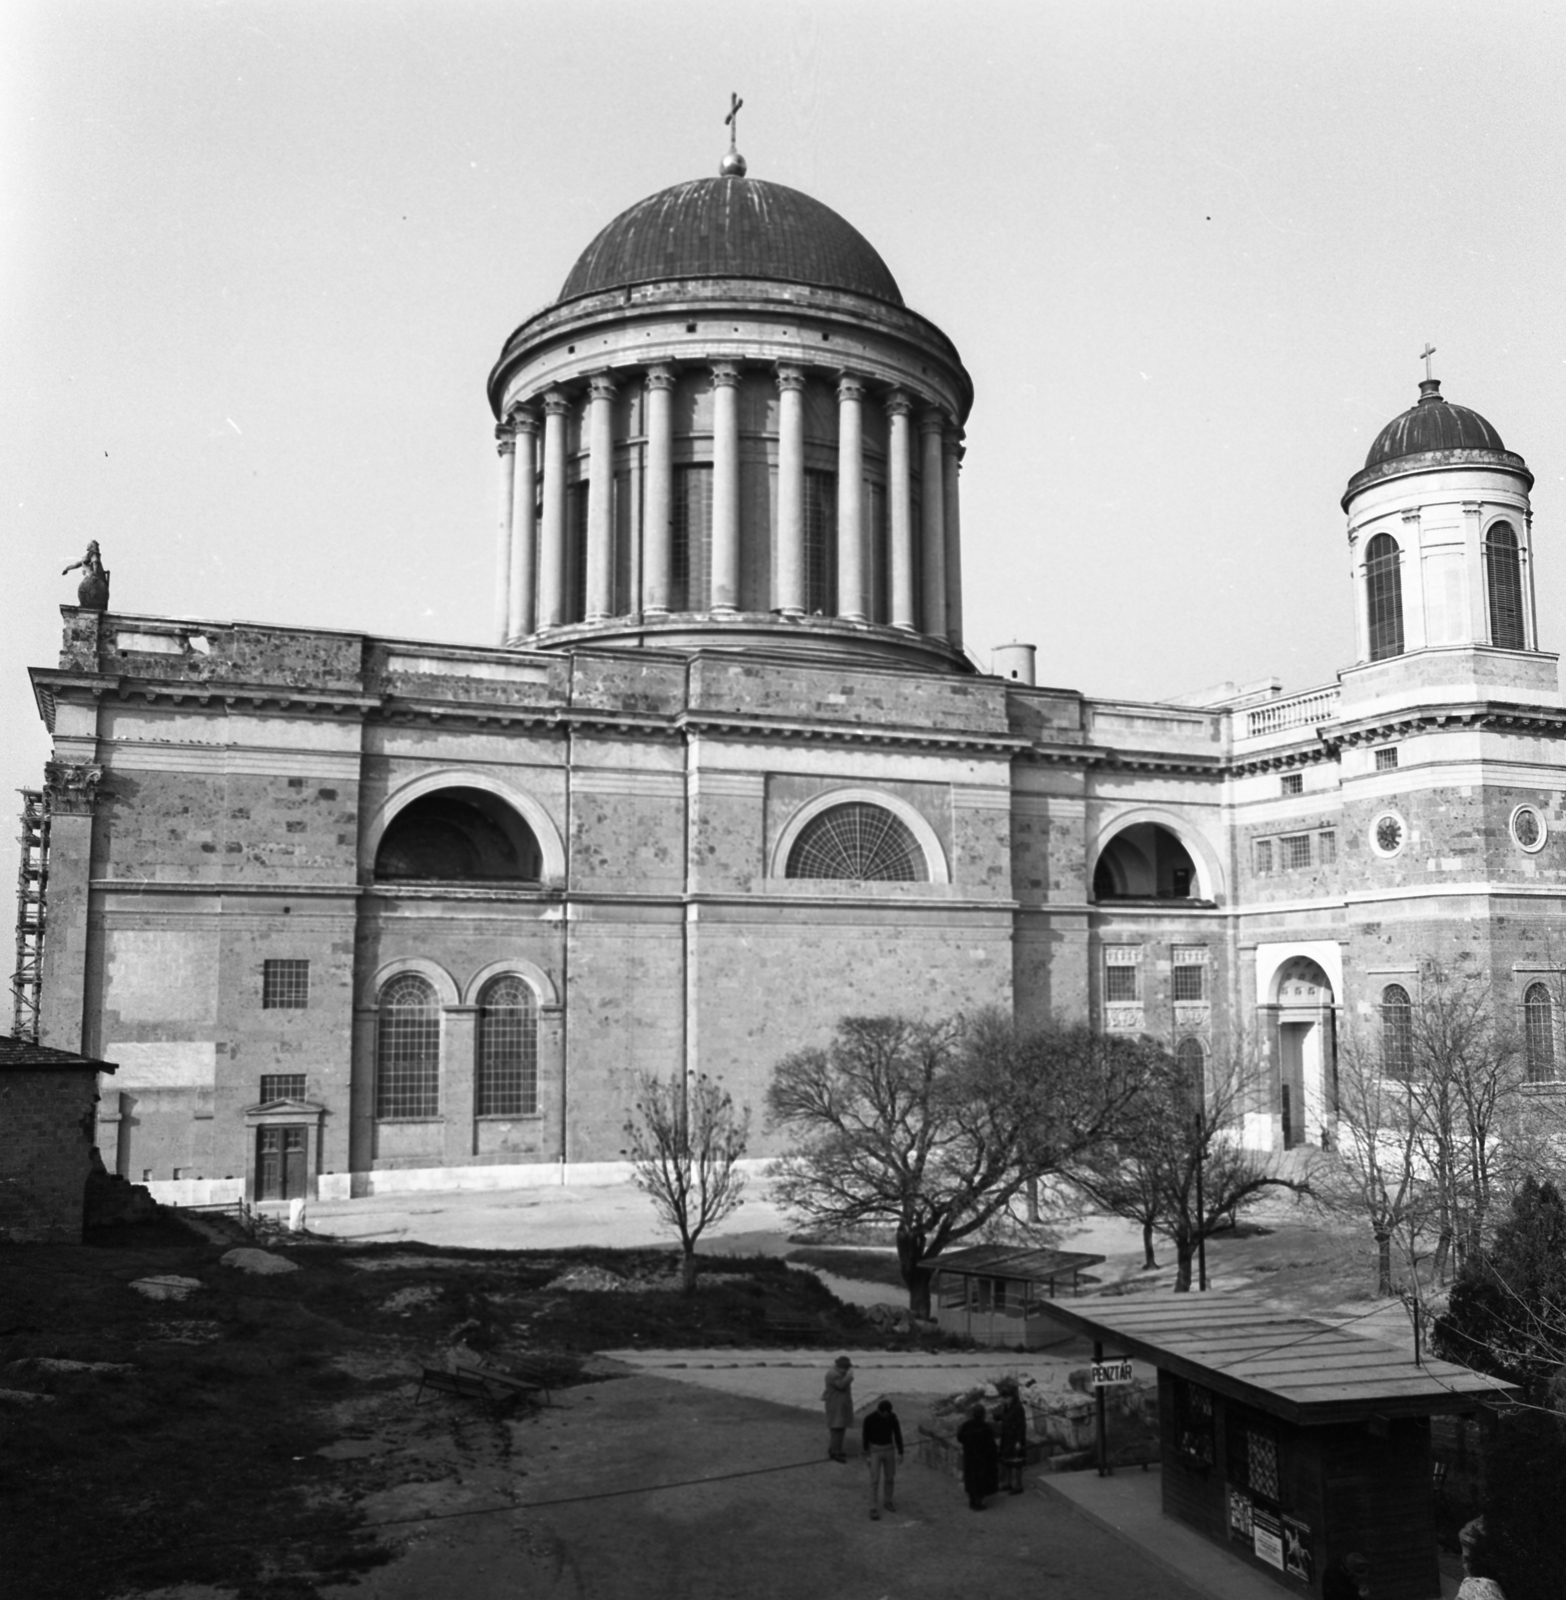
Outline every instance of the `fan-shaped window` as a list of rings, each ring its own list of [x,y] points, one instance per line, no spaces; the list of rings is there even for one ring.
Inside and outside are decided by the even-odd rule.
[[[537,1003],[533,991],[519,976],[503,975],[486,984],[479,1001],[478,1075],[476,1089],[476,1111],[479,1116],[530,1116],[538,1110],[537,1037]]]
[[[1529,1079],[1536,1082],[1550,1081],[1556,1077],[1552,997],[1546,985],[1536,982],[1526,989],[1524,1002],[1525,1053]]]
[[[440,1013],[435,991],[428,981],[417,974],[405,973],[393,977],[381,991],[378,1010],[376,1091],[376,1114],[378,1118],[426,1118],[438,1115]]]
[[[398,813],[384,832],[376,857],[375,878],[380,881],[487,881],[537,883],[541,877],[541,856],[536,838],[525,822],[500,798],[482,789],[452,788],[425,795]]]
[[[1130,825],[1115,835],[1101,851],[1094,872],[1093,892],[1096,900],[1129,899],[1188,899],[1198,892],[1198,877],[1195,862],[1183,844],[1169,829],[1157,824],[1144,822]]]
[[[929,875],[923,851],[908,826],[891,811],[867,802],[847,802],[825,810],[805,823],[789,853],[786,869],[787,878],[863,881],[926,881]]]
[[[1525,642],[1519,544],[1513,529],[1507,523],[1497,523],[1490,528],[1485,543],[1485,564],[1490,615],[1490,634],[1492,645],[1507,649],[1525,649]]]
[[[1411,1000],[1406,989],[1396,983],[1383,988],[1380,1007],[1382,1039],[1381,1048],[1383,1072],[1388,1077],[1405,1081],[1412,1076],[1414,1067],[1413,1024]]]
[[[1404,640],[1399,547],[1389,535],[1380,532],[1370,540],[1366,554],[1366,573],[1370,660],[1377,661],[1403,654]]]

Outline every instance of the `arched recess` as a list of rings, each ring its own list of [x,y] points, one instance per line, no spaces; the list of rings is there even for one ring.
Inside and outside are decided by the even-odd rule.
[[[376,1008],[382,990],[391,979],[402,973],[416,973],[429,981],[434,988],[439,1004],[444,1008],[460,1004],[458,985],[449,972],[437,962],[422,957],[406,957],[388,961],[376,970],[368,986],[368,992],[361,997],[361,1007]]]
[[[1224,881],[1218,858],[1206,840],[1177,815],[1155,808],[1139,808],[1118,813],[1101,825],[1089,859],[1089,879],[1096,899],[1153,898],[1219,902],[1224,896]],[[1184,894],[1178,893],[1174,870],[1181,866],[1180,855],[1188,862],[1192,877]],[[1161,858],[1156,847],[1161,843],[1153,829],[1167,836],[1179,850]],[[1100,895],[1097,887],[1106,877],[1111,885],[1109,894]],[[1117,841],[1123,841],[1121,851],[1112,851]],[[1137,877],[1138,859],[1145,878]]]
[[[508,974],[518,976],[533,989],[542,1010],[558,1009],[560,1004],[558,992],[553,982],[545,971],[533,963],[522,958],[508,957],[491,963],[482,968],[471,978],[464,991],[462,1004],[477,1005],[484,988],[493,978]]]
[[[786,879],[789,858],[801,833],[816,817],[837,806],[856,803],[876,806],[893,814],[909,829],[924,857],[928,883],[947,884],[951,881],[946,855],[933,828],[922,814],[906,802],[883,791],[867,787],[843,787],[826,792],[801,805],[784,826],[774,848],[768,870],[770,878]]]
[[[1272,1025],[1276,1032],[1280,1129],[1285,1149],[1306,1144],[1328,1146],[1337,1110],[1336,994],[1327,971],[1313,956],[1297,953],[1285,957],[1274,969],[1268,989]]]
[[[443,790],[481,790],[502,800],[524,820],[537,843],[541,860],[541,883],[548,885],[564,884],[566,870],[563,840],[547,810],[532,796],[483,772],[461,768],[430,772],[397,788],[383,801],[361,837],[359,871],[372,874],[383,837],[394,819],[414,802]]]

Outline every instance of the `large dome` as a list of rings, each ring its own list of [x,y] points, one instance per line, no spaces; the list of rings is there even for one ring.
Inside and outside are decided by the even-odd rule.
[[[896,281],[874,247],[842,217],[812,197],[782,185],[736,176],[722,176],[679,184],[640,201],[610,222],[584,250],[562,287],[560,300],[652,281],[712,277],[780,280],[867,295],[901,306],[903,302]]]
[[[1422,380],[1420,401],[1384,426],[1372,445],[1364,463],[1367,470],[1404,457],[1435,451],[1472,450],[1504,452],[1506,448],[1494,427],[1476,411],[1446,401],[1439,393],[1439,379]]]

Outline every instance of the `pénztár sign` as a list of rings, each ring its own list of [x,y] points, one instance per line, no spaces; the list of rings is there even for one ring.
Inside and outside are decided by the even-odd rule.
[[[1090,1370],[1092,1387],[1099,1388],[1128,1384],[1133,1381],[1131,1359],[1121,1359],[1108,1361],[1092,1362]]]

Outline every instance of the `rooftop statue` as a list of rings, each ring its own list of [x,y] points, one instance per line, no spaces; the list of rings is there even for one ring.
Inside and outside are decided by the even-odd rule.
[[[98,542],[94,540],[89,542],[84,558],[62,569],[62,575],[79,568],[84,572],[78,587],[78,603],[82,608],[101,611],[106,609],[108,604],[110,575],[102,566]]]

